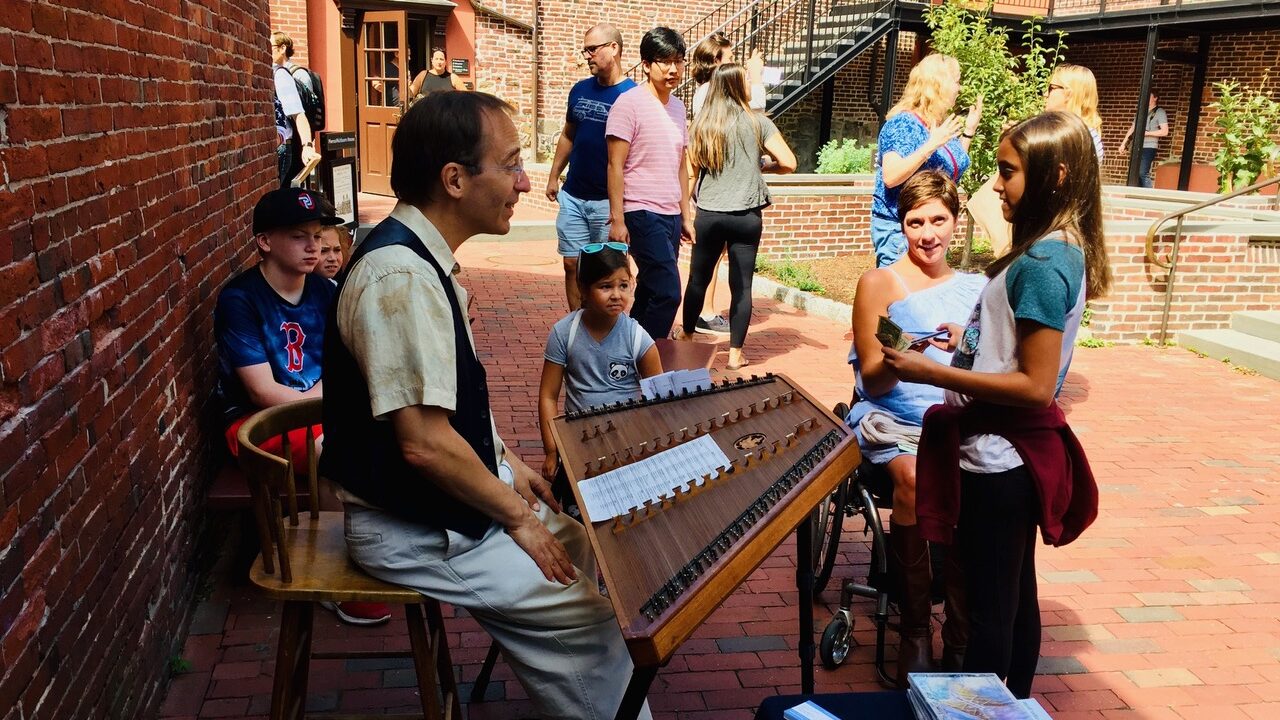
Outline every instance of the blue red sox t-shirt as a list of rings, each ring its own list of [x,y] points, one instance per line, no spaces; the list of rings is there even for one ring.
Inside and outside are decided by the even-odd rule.
[[[568,100],[567,122],[574,124],[576,128],[569,160],[568,175],[562,190],[580,200],[607,200],[607,153],[605,131],[608,115],[614,103],[621,94],[637,85],[632,79],[626,78],[614,86],[602,86],[594,76],[580,81],[571,89]]]
[[[215,334],[219,363],[218,394],[223,406],[225,420],[229,423],[257,410],[236,372],[238,368],[268,363],[276,383],[305,392],[321,379],[321,358],[327,314],[337,290],[330,280],[313,274],[307,276],[302,297],[296,305],[280,297],[264,278],[259,267],[254,267],[233,278],[220,293],[215,310]]]

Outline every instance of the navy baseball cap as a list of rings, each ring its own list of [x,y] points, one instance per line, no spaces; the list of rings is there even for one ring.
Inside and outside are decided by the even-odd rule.
[[[318,220],[323,225],[336,225],[343,224],[344,220],[336,216],[332,204],[320,194],[304,188],[281,188],[267,192],[257,203],[254,209],[252,230],[255,235],[272,231],[279,228],[290,227]]]

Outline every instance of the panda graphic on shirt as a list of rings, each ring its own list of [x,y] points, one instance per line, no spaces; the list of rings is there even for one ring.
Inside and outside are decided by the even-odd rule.
[[[611,361],[609,367],[609,375],[612,380],[619,381],[625,379],[631,374],[631,369],[629,364],[623,362]]]

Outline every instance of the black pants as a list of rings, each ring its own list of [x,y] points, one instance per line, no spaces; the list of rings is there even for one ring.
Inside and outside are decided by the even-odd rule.
[[[730,296],[730,348],[743,348],[753,309],[751,291],[755,264],[762,233],[761,208],[735,212],[722,212],[699,209],[695,220],[695,243],[691,256],[689,276],[683,306],[683,327],[686,333],[692,334],[720,256],[727,246]]]
[[[681,215],[664,215],[645,210],[625,212],[624,218],[630,238],[630,253],[637,266],[638,273],[631,315],[654,340],[668,338],[681,300],[680,295],[678,261],[682,221]]]
[[[965,583],[970,608],[971,628],[964,664],[964,672],[992,672],[1005,679],[1010,689],[1017,698],[1029,698],[1039,656],[1041,628],[1034,553],[1039,509],[1034,482],[1024,466],[991,475],[961,472],[961,512],[957,528],[957,539],[966,576]]]

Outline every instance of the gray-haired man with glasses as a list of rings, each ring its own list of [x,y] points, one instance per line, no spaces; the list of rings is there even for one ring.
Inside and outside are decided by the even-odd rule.
[[[580,52],[593,76],[582,80],[570,90],[565,124],[557,144],[545,192],[548,199],[559,204],[557,220],[558,252],[563,258],[566,300],[571,311],[581,306],[576,280],[577,258],[583,244],[606,241],[608,233],[607,159],[605,129],[609,112],[619,95],[635,86],[634,80],[624,77],[621,62],[623,44],[620,32],[613,26],[601,23],[587,31]],[[568,162],[568,176],[562,188],[559,181]]]

